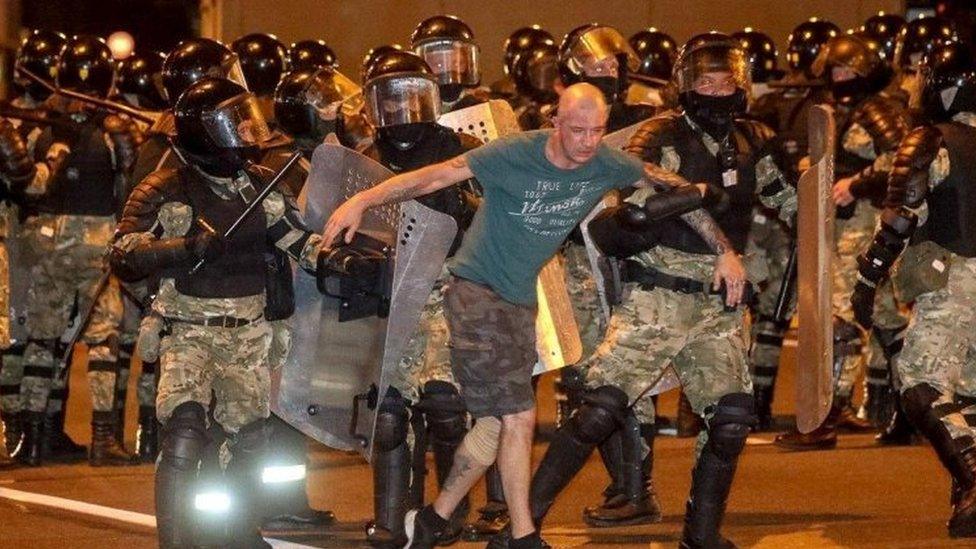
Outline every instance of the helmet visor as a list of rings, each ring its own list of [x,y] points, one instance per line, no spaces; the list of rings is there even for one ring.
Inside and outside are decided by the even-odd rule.
[[[365,88],[366,104],[366,114],[372,124],[378,128],[396,125],[423,122],[436,122],[440,114],[440,98],[438,84],[433,78],[427,76],[394,74],[389,76],[377,78],[367,83]]]
[[[480,82],[479,59],[479,50],[477,45],[460,41],[445,41],[439,40],[421,44],[416,47],[416,53],[424,59],[431,68],[441,85],[450,84],[459,84],[463,86],[477,86]]]
[[[214,110],[204,113],[201,119],[204,128],[209,136],[219,147],[228,148],[245,148],[259,145],[271,137],[271,132],[265,120],[256,97],[252,93],[247,92],[228,99],[219,105]]]
[[[557,58],[552,55],[541,56],[527,60],[526,71],[526,76],[531,87],[536,90],[545,91],[553,90],[558,77]]]
[[[611,57],[615,58],[619,61],[624,58],[628,72],[637,72],[640,62],[627,40],[613,27],[596,26],[580,34],[573,42],[568,51],[568,56],[565,60],[568,67],[573,73],[581,75],[585,73],[585,68],[589,65],[599,63]]]
[[[737,88],[747,92],[751,91],[750,66],[746,55],[743,50],[730,44],[720,43],[708,43],[683,53],[675,67],[674,76],[679,93],[695,91],[703,95],[730,95]]]

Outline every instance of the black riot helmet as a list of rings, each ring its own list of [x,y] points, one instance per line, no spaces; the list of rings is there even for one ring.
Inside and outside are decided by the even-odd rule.
[[[629,38],[629,42],[640,62],[636,71],[640,75],[666,83],[670,79],[679,46],[673,37],[655,28],[650,28],[638,32]]]
[[[247,89],[247,85],[237,55],[221,43],[207,38],[192,38],[182,42],[168,54],[163,66],[162,79],[167,100],[171,106],[175,104],[179,97],[190,85],[207,76],[230,79]]]
[[[119,62],[117,71],[116,90],[128,102],[140,108],[158,111],[165,109],[168,105],[165,99],[165,91],[162,85],[162,67],[166,57],[160,52],[149,51],[147,52],[136,52]]]
[[[55,84],[59,57],[67,41],[66,37],[61,33],[45,30],[34,30],[23,40],[17,54],[15,63],[16,67],[23,67],[50,84]],[[46,87],[15,74],[15,82],[23,87],[32,98],[39,101],[46,99],[51,94]]]
[[[401,45],[397,44],[390,44],[386,45],[381,45],[370,49],[364,57],[360,67],[360,81],[364,83],[367,79],[366,75],[374,61],[390,53],[397,52],[401,52],[405,51]]]
[[[256,161],[260,155],[260,144],[270,138],[271,134],[254,94],[238,84],[226,78],[205,77],[193,84],[181,95],[174,108],[176,135],[175,143],[182,153],[207,173],[220,177],[232,177],[245,167],[249,161]]]
[[[898,35],[905,26],[907,22],[900,15],[882,12],[879,13],[870,17],[864,22],[860,28],[860,32],[867,36],[871,37],[878,41],[882,46],[884,50],[886,59],[890,61],[893,57]]]
[[[423,58],[411,52],[392,50],[377,56],[371,62],[364,75],[365,112],[370,123],[377,128],[380,139],[391,142],[402,149],[408,149],[420,140],[428,126],[435,124],[440,114],[441,101],[437,79]]]
[[[952,42],[938,47],[928,54],[919,69],[921,84],[918,95],[911,98],[912,106],[921,108],[932,121],[938,122],[947,120],[961,112],[976,112],[976,62],[971,51],[962,43]]]
[[[341,120],[339,108],[344,102],[361,93],[360,88],[349,79],[331,67],[310,67],[289,72],[281,80],[274,94],[274,110],[276,122],[283,131],[294,138],[312,141],[320,141],[325,138],[327,131],[327,120]]]
[[[892,74],[891,70],[882,57],[880,46],[876,45],[872,48],[870,43],[857,34],[845,34],[831,38],[821,50],[811,69],[815,76],[827,82],[834,99],[843,104],[855,103],[870,95],[881,91],[890,81]],[[847,69],[851,74],[851,78],[838,78],[834,71],[838,69]]]
[[[615,103],[629,85],[628,75],[636,71],[639,65],[639,61],[636,55],[620,32],[612,27],[595,23],[590,23],[573,29],[564,37],[559,49],[559,75],[564,85],[568,86],[580,82],[587,82],[599,88],[603,93],[608,103]],[[616,75],[608,67],[611,60],[616,62]]]
[[[812,76],[811,67],[822,47],[829,39],[841,33],[841,29],[831,22],[816,18],[812,18],[795,27],[788,37],[787,60],[790,67],[794,70],[804,72],[808,76]]]
[[[751,84],[747,57],[739,42],[727,34],[712,32],[693,36],[680,50],[675,65],[671,83],[686,114],[713,137],[720,139],[727,136],[735,119],[745,113]]]
[[[554,103],[558,97],[555,89],[555,85],[558,78],[558,47],[552,43],[539,42],[519,52],[513,59],[511,75],[519,95],[526,96],[539,103]]]
[[[895,49],[894,63],[901,71],[914,72],[924,59],[925,55],[929,53],[939,46],[947,43],[956,41],[956,34],[952,21],[939,17],[923,17],[909,22],[899,33]]]
[[[505,74],[511,76],[513,71],[515,58],[519,53],[538,44],[544,44],[555,45],[555,38],[548,32],[537,25],[522,27],[512,32],[506,39],[503,44],[503,67]]]
[[[93,35],[77,35],[68,40],[59,58],[56,79],[59,87],[69,90],[102,98],[107,98],[113,84],[115,71],[115,63],[112,57],[111,51],[103,39]]]
[[[287,51],[288,70],[293,71],[311,68],[324,68],[326,67],[337,68],[338,66],[336,55],[332,49],[322,40],[304,40],[293,43]]]
[[[260,96],[271,96],[285,70],[287,51],[285,46],[274,35],[263,33],[251,33],[243,36],[233,41],[230,48],[238,55],[244,75],[249,90]]]
[[[751,68],[751,78],[754,83],[764,83],[782,78],[783,74],[777,65],[777,51],[775,43],[769,35],[749,27],[732,34],[732,38],[738,41],[745,52]]]
[[[459,98],[464,88],[478,87],[481,77],[479,63],[479,48],[475,42],[473,33],[469,26],[457,17],[446,15],[439,15],[425,19],[416,27],[411,36],[411,48],[429,65],[441,88],[440,92],[442,101],[453,102]]]

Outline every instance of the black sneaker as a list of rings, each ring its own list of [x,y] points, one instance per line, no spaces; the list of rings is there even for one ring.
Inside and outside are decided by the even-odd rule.
[[[437,544],[438,538],[438,533],[436,529],[424,521],[420,509],[415,509],[407,512],[404,521],[404,529],[407,541],[403,549],[432,549]]]

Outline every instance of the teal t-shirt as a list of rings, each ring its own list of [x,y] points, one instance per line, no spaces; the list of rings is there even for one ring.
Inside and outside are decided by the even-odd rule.
[[[597,152],[589,162],[575,169],[561,169],[551,164],[545,155],[545,144],[553,129],[518,133],[499,139],[466,153],[467,164],[484,190],[484,198],[459,249],[448,265],[451,272],[460,277],[487,285],[507,301],[523,305],[536,305],[536,281],[539,271],[556,252],[569,233],[592,209],[608,190],[629,187],[643,176],[643,163],[636,157],[601,144]]]

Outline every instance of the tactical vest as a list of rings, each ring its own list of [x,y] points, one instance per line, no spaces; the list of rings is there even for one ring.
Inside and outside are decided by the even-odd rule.
[[[926,238],[953,252],[965,257],[976,257],[976,158],[973,153],[976,148],[976,128],[960,123],[944,123],[936,126],[942,133],[950,160],[950,174],[927,197],[929,211],[928,220],[924,226]]]
[[[189,296],[205,298],[233,298],[257,295],[265,292],[266,272],[265,254],[268,249],[266,220],[263,205],[259,205],[244,221],[233,237],[226,244],[227,250],[217,258],[207,261],[199,271],[191,275],[185,265],[170,268],[165,277],[172,277],[179,292]],[[220,234],[224,233],[242,213],[247,205],[238,194],[233,199],[225,200],[214,193],[206,179],[189,168],[183,168],[178,173],[195,218],[202,218]],[[191,237],[204,231],[195,221],[186,236]]]
[[[736,150],[735,185],[725,186],[723,179],[723,171],[718,157],[712,155],[701,140],[701,134],[690,126],[685,118],[681,116],[671,128],[676,132],[669,140],[680,160],[679,175],[693,183],[704,182],[724,191],[729,199],[728,207],[720,211],[708,211],[729,239],[738,253],[744,252],[752,221],[752,208],[756,200],[756,166],[762,144],[757,142],[745,123],[737,121],[732,136]],[[676,220],[670,224],[674,226],[663,232],[662,245],[691,253],[710,254],[713,250],[686,224]]]
[[[115,176],[112,154],[102,128],[103,115],[93,115],[80,124],[80,133],[77,139],[71,146],[71,151],[53,180],[49,184],[49,190],[38,204],[38,212],[56,214],[99,216],[113,216],[116,212],[116,199]]]

